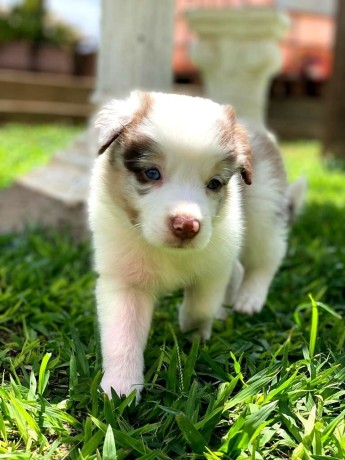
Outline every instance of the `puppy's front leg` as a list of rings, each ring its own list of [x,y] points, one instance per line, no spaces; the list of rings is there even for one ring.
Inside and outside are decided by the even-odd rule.
[[[136,287],[129,287],[118,285],[117,280],[109,276],[101,276],[98,280],[96,288],[97,303],[103,360],[103,367],[104,373],[101,386],[110,397],[112,387],[118,395],[128,395],[133,389],[137,389],[137,401],[144,384],[143,370],[144,366],[143,354],[151,323],[154,300],[153,296]]]
[[[185,289],[184,299],[179,312],[179,321],[182,332],[191,332],[193,336],[197,336],[204,340],[209,339],[211,335],[213,319],[220,308],[221,308],[230,274],[227,272],[225,277],[223,273],[218,279],[203,279],[194,285]]]

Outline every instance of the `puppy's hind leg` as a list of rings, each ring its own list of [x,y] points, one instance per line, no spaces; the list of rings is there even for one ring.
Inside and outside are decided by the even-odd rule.
[[[229,278],[229,273],[225,273],[218,278],[208,279],[202,279],[196,284],[185,289],[184,299],[179,312],[179,322],[182,332],[189,332],[194,336],[199,337],[203,340],[209,339],[211,335],[213,320],[217,312],[221,307],[224,297],[226,288]]]
[[[270,285],[274,276],[277,271],[286,252],[287,245],[286,240],[287,227],[284,222],[274,222],[272,218],[273,222],[265,228],[264,223],[261,228],[256,225],[247,229],[246,241],[241,258],[244,269],[244,277],[243,282],[238,292],[234,306],[236,311],[248,314],[253,314],[261,311],[265,303]]]
[[[228,283],[223,302],[224,306],[222,306],[216,314],[216,318],[219,319],[224,320],[228,317],[229,313],[229,306],[233,306],[237,297],[238,293],[243,281],[244,274],[244,270],[242,265],[240,261],[236,260],[234,263],[230,279]]]

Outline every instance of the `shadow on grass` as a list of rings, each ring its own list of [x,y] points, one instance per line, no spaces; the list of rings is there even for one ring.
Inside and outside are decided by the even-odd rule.
[[[318,204],[313,203],[306,206],[303,213],[293,227],[290,236],[289,250],[281,271],[281,275],[288,271],[290,282],[295,280],[299,288],[297,292],[306,295],[308,290],[315,296],[332,305],[344,304],[345,274],[345,207],[338,207],[330,203]],[[291,283],[286,284],[291,290]]]

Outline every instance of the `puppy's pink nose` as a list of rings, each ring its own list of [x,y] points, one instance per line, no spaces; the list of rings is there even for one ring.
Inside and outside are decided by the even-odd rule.
[[[182,239],[188,239],[192,238],[196,236],[200,229],[200,221],[194,217],[184,216],[175,216],[170,219],[170,223],[171,229],[174,235]]]

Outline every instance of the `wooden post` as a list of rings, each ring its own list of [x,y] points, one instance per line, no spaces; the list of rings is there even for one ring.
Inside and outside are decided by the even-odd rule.
[[[174,11],[174,0],[102,0],[101,40],[99,53],[96,89],[92,99],[97,104],[102,103],[110,98],[126,96],[132,89],[171,91],[172,81],[172,62]]]
[[[326,96],[326,103],[325,112],[326,116],[325,123],[325,130],[323,138],[323,154],[336,157],[345,161],[345,0],[338,0],[338,8],[336,18],[337,27],[335,41],[334,60],[333,73],[331,78]]]

